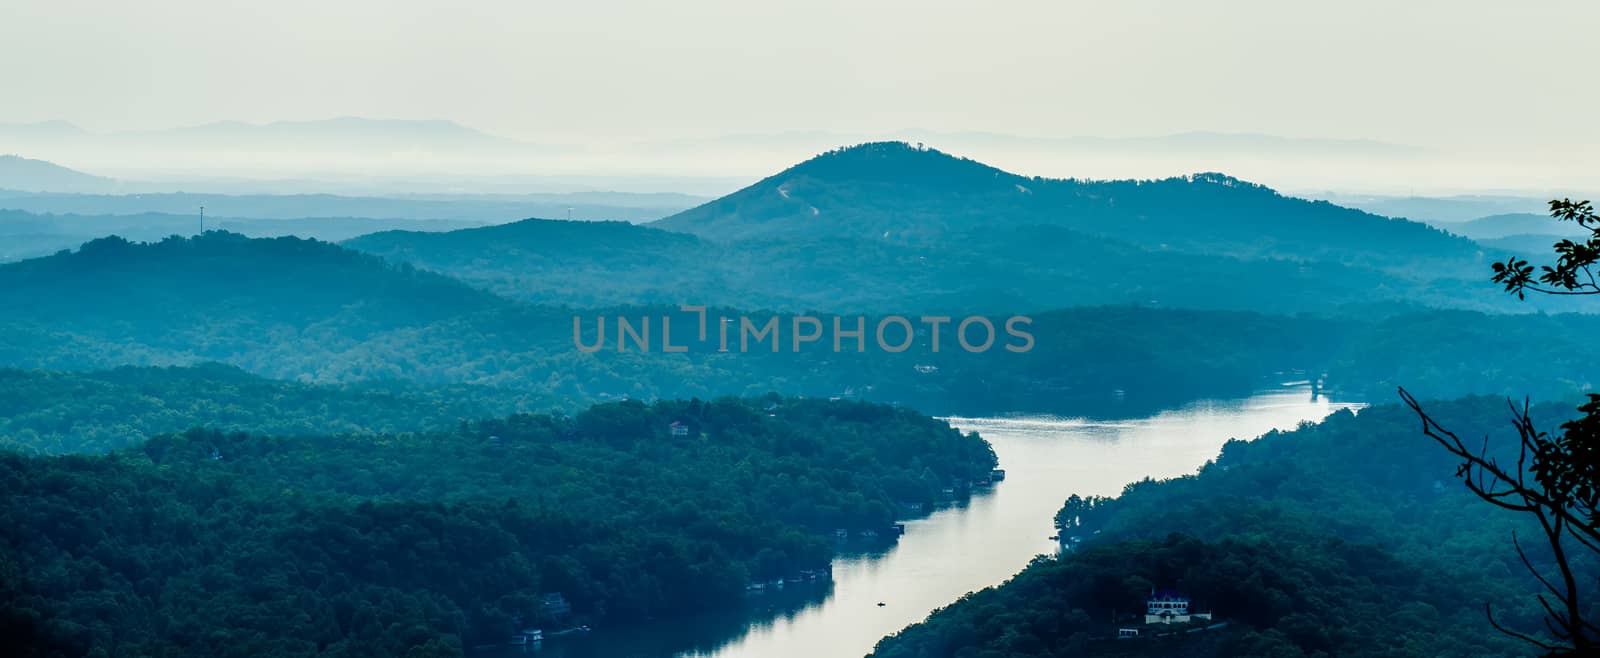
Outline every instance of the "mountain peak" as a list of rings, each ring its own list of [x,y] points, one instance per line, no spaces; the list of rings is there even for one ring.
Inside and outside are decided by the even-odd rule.
[[[830,150],[723,198],[659,221],[658,227],[722,239],[804,235],[906,236],[910,233],[941,232],[947,224],[979,224],[996,206],[970,203],[975,199],[1015,201],[1014,197],[1031,194],[1033,181],[966,158],[907,142],[873,142]],[[962,199],[951,213],[933,209],[953,199]]]
[[[874,142],[829,151],[728,196],[658,221],[656,226],[718,240],[842,238],[911,245],[966,244],[975,237],[1005,227],[1053,227],[1133,244],[1255,258],[1291,253],[1346,259],[1386,260],[1398,252],[1456,259],[1477,249],[1471,243],[1418,224],[1394,222],[1352,210],[1285,197],[1264,186],[1221,173],[1210,172],[1155,180],[1094,181],[1024,177],[964,158],[902,142]]]
[[[1278,193],[1265,185],[1245,180],[1228,174],[1217,172],[1202,172],[1183,177],[1187,182],[1197,184],[1206,184],[1226,187],[1268,192],[1277,197]]]
[[[975,182],[992,183],[994,178],[1012,175],[984,164],[917,144],[898,141],[865,143],[831,150],[792,167],[772,179],[801,176],[825,180],[845,179],[868,182],[925,183],[968,185]]]

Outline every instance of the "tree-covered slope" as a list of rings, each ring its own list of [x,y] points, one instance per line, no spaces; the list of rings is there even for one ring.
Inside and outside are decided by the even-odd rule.
[[[256,239],[213,231],[197,238],[172,237],[156,243],[133,243],[114,237],[89,242],[77,251],[0,266],[0,364],[30,368],[79,369],[129,365],[181,365],[214,360],[285,379],[330,380],[328,372],[362,372],[368,378],[396,375],[392,365],[354,361],[343,355],[407,334],[507,307],[504,300],[449,278],[317,241],[292,238]]]
[[[517,303],[439,275],[321,242],[292,239],[250,239],[215,232],[198,239],[173,238],[153,245],[100,240],[77,252],[0,266],[0,367],[81,371],[126,366],[224,363],[264,377],[308,383],[404,381],[431,387],[465,385],[502,388],[573,411],[598,400],[780,393],[823,397],[848,396],[904,404],[937,414],[1029,411],[1107,416],[1138,414],[1197,398],[1242,396],[1287,371],[1329,374],[1328,384],[1349,395],[1371,394],[1373,381],[1439,382],[1423,392],[1440,396],[1487,391],[1472,387],[1483,379],[1556,382],[1531,393],[1558,396],[1585,382],[1586,364],[1600,361],[1600,347],[1544,338],[1555,327],[1586,327],[1586,316],[1493,316],[1425,311],[1381,321],[1120,306],[1077,307],[1029,314],[1033,349],[1016,354],[1001,347],[1020,343],[1003,331],[1010,314],[991,315],[997,335],[992,349],[970,354],[953,337],[958,311],[934,347],[935,333],[915,312],[904,312],[918,328],[911,347],[896,353],[878,347],[874,329],[885,311],[867,313],[861,353],[850,338],[834,353],[833,315],[817,314],[824,334],[795,352],[793,315],[743,307],[710,308],[707,322],[734,317],[733,342],[738,344],[738,317],[759,325],[776,317],[779,351],[768,338],[745,351],[718,352],[714,330],[705,342],[694,341],[699,317],[670,305],[574,309]],[[618,351],[617,317],[654,324],[650,351]],[[590,333],[602,317],[611,326],[603,350],[585,353],[574,343],[574,322]],[[670,316],[679,353],[663,353],[662,318]],[[1019,264],[1050,260],[1048,247],[1017,251]],[[839,253],[837,261],[812,264],[819,270],[851,272],[848,258]],[[859,273],[862,285],[893,283],[896,278]],[[1058,230],[1046,228],[1023,239],[1038,246]],[[984,291],[993,300],[1019,293],[1014,288]],[[1464,331],[1486,317],[1492,331]],[[921,293],[934,296],[952,290],[930,284]],[[850,328],[859,320],[846,314],[839,325]],[[1562,378],[1547,378],[1553,364],[1561,368]],[[650,230],[616,224],[623,232]],[[970,331],[980,344],[984,329]],[[1517,348],[1496,349],[1499,340]]]
[[[1023,225],[1061,226],[1152,247],[1242,256],[1382,264],[1399,255],[1411,260],[1469,258],[1477,249],[1471,242],[1420,223],[1385,218],[1324,203],[1286,197],[1264,187],[1216,173],[1149,181],[1083,181],[1024,177],[969,160],[893,141],[838,149],[813,158],[726,197],[656,222],[657,226],[723,240],[788,234],[874,236],[913,242],[937,241],[976,230]]]
[[[114,237],[87,242],[77,251],[0,266],[0,310],[7,316],[72,326],[134,318],[147,327],[178,333],[203,321],[214,323],[227,319],[258,324],[257,329],[270,330],[279,325],[299,330],[330,317],[345,316],[348,326],[372,330],[397,326],[413,326],[494,307],[500,300],[451,279],[316,241],[293,238],[253,239],[231,233],[213,232],[191,239],[176,237],[152,243],[133,243]]]
[[[1306,263],[1280,259],[1246,260],[1225,256],[1146,249],[1127,242],[1053,225],[1000,225],[922,244],[821,232],[754,238],[731,243],[698,239],[692,235],[618,223],[527,220],[513,224],[440,233],[384,232],[345,241],[343,246],[449,275],[510,298],[543,304],[581,306],[686,303],[793,311],[874,312],[1028,312],[1074,306],[1133,303],[1189,308],[1303,311],[1365,300],[1384,279],[1375,272],[1332,263]],[[1214,285],[1216,280],[1236,283],[1227,289]]]
[[[334,385],[313,385],[265,379],[222,364],[204,364],[193,367],[140,368],[130,367],[84,373],[0,369],[0,448],[33,454],[101,453],[134,446],[153,436],[199,427],[299,436],[345,433],[401,432],[454,427],[459,421],[544,409],[550,403],[533,392],[462,386],[424,388],[399,382]]]
[[[353,238],[342,243],[345,247],[450,275],[511,298],[549,304],[580,306],[688,303],[733,303],[733,295],[709,296],[710,291],[725,289],[730,283],[719,276],[717,251],[690,235],[619,222],[594,222],[529,219],[509,224],[439,233],[412,231],[386,231]]]
[[[287,656],[292,655],[461,655],[465,646],[504,643],[513,631],[529,625],[553,630],[587,622],[600,632],[625,633],[628,623],[739,607],[747,583],[827,568],[835,529],[885,531],[903,501],[933,502],[944,488],[986,476],[995,459],[983,440],[909,411],[871,405],[771,398],[601,405],[574,417],[516,416],[441,433],[290,438],[198,431],[157,439],[131,451],[101,457],[0,458],[0,584],[7,601],[1,621],[11,655]],[[570,615],[541,604],[545,596],[558,593],[571,605]],[[674,421],[690,427],[686,437],[671,434]]]
[[[1591,337],[1600,335],[1600,315],[1583,313],[1504,315],[1451,311],[1400,314],[1360,327],[1352,327],[1343,348],[1330,367],[1330,376],[1342,393],[1371,400],[1390,400],[1395,387],[1402,385],[1422,397],[1448,398],[1468,395],[1531,396],[1535,402],[1563,399],[1593,390],[1600,379],[1600,353]]]
[[[1507,300],[1475,282],[1496,252],[1422,224],[1283,196],[1269,189],[1217,174],[1151,181],[1089,181],[1025,178],[967,160],[898,143],[878,143],[833,151],[792,167],[750,187],[645,227],[539,220],[439,234],[391,232],[352,239],[345,246],[451,275],[511,298],[553,305],[690,303],[789,310],[896,312],[950,311],[1027,312],[1072,306],[1132,303],[1191,308],[1300,312],[1356,303],[1403,299],[1450,307],[1505,309]]]
[[[63,250],[72,250],[89,241],[114,235],[132,241],[158,241],[174,235],[193,235],[201,225],[199,215],[147,212],[124,214],[67,214],[34,213],[6,208],[10,201],[0,192],[0,262],[47,256]],[[316,216],[266,219],[220,216],[213,211],[205,217],[205,228],[256,237],[292,236],[332,241],[388,230],[439,231],[479,226],[484,222],[461,220],[398,219]]]
[[[517,304],[444,277],[319,242],[290,239],[256,239],[213,233],[197,239],[175,238],[151,245],[100,240],[77,252],[0,266],[0,366],[70,370],[102,369],[126,365],[189,365],[215,360],[270,378],[315,383],[404,380],[429,386],[476,385],[518,389],[567,409],[622,396],[644,399],[776,392],[823,397],[851,395],[948,412],[1030,408],[1102,414],[1132,413],[1201,396],[1242,395],[1277,370],[1316,369],[1338,323],[1246,313],[1086,307],[1032,316],[1036,348],[1022,355],[1005,350],[1005,315],[991,320],[998,334],[993,349],[971,354],[957,345],[951,324],[940,338],[921,321],[912,347],[901,353],[879,348],[873,329],[881,315],[865,318],[864,352],[849,340],[834,354],[831,316],[819,316],[830,335],[794,352],[792,316],[762,311],[713,307],[707,317],[745,317],[758,324],[776,316],[780,335],[745,352],[718,353],[715,336],[682,354],[662,352],[661,318],[672,315],[676,345],[686,345],[699,318],[674,306],[571,309]],[[617,350],[617,317],[657,323],[650,352]],[[601,318],[612,324],[604,350],[581,352],[573,338],[574,320],[590,331]]]
[[[1041,560],[1001,587],[974,594],[881,643],[875,657],[932,656],[1200,655],[1229,656],[1366,655],[1378,656],[1527,655],[1536,651],[1493,630],[1483,613],[1489,603],[1501,624],[1537,635],[1541,629],[1537,582],[1524,570],[1510,539],[1525,520],[1482,504],[1455,481],[1455,463],[1418,431],[1420,421],[1405,407],[1387,405],[1333,415],[1324,422],[1226,445],[1219,458],[1188,478],[1135,483],[1113,500],[1070,500],[1057,519],[1063,538],[1082,540],[1056,560]],[[1151,587],[1182,591],[1229,626],[1170,639],[1112,640],[1116,628],[1141,625],[1132,613],[1141,611]],[[1500,438],[1489,445],[1497,451],[1515,436],[1504,400],[1473,398],[1430,405],[1429,411],[1463,436]],[[1575,413],[1563,404],[1536,409],[1535,419],[1552,428]],[[1580,563],[1579,579],[1600,572],[1600,565]],[[1549,559],[1528,545],[1536,565]]]

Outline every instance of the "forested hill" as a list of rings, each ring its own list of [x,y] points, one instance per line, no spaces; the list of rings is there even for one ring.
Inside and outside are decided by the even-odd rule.
[[[282,322],[298,326],[343,313],[353,322],[371,327],[424,323],[492,308],[501,302],[496,297],[450,279],[347,250],[324,242],[294,238],[253,239],[231,233],[211,232],[196,238],[173,237],[154,243],[134,243],[115,237],[90,241],[75,251],[0,266],[0,308],[6,316],[69,324],[137,318],[148,323],[175,328],[203,319],[216,322]]]
[[[172,237],[157,243],[133,243],[114,237],[88,242],[77,251],[0,266],[0,365],[70,369],[133,365],[170,365],[219,360],[258,373],[325,381],[329,372],[364,372],[366,377],[396,376],[395,364],[339,358],[351,350],[377,347],[379,337],[419,331],[508,306],[506,301],[452,279],[322,242],[295,238],[252,239],[230,233],[211,232],[196,238]]]
[[[276,379],[321,383],[404,380],[429,386],[478,385],[520,390],[569,411],[603,399],[644,399],[776,392],[820,397],[855,396],[938,412],[977,412],[1002,408],[1098,414],[1140,413],[1197,397],[1245,395],[1279,371],[1316,369],[1340,324],[1248,313],[1109,308],[1072,309],[1035,315],[1036,350],[1017,354],[998,347],[1012,340],[1000,333],[992,350],[973,354],[957,347],[952,336],[917,332],[914,348],[894,354],[877,348],[834,354],[832,340],[819,340],[794,353],[791,318],[781,315],[780,351],[758,346],[748,352],[719,353],[709,344],[682,354],[661,353],[659,323],[651,352],[617,350],[616,316],[640,322],[673,314],[680,346],[698,319],[671,306],[571,309],[517,304],[441,276],[324,243],[294,239],[252,239],[210,232],[203,237],[140,245],[107,238],[70,253],[0,267],[0,367],[88,370],[130,365],[189,365],[213,360]],[[573,343],[574,317],[591,328],[604,316],[612,324],[605,350],[584,354]],[[709,313],[761,323],[775,315],[760,310],[713,308]],[[1181,325],[1188,329],[1179,339],[1169,329]],[[651,230],[617,225],[621,233]],[[998,334],[1007,317],[991,320]]]
[[[692,236],[623,222],[550,220],[533,218],[507,224],[458,230],[445,233],[410,231],[387,231],[369,234],[346,241],[345,246],[361,251],[398,256],[391,260],[404,261],[411,260],[425,249],[427,257],[463,260],[494,255],[498,251],[522,253],[529,247],[537,247],[543,251],[537,255],[576,262],[598,261],[597,265],[604,266],[610,263],[609,257],[626,257],[641,254],[655,255],[668,249],[693,247],[700,241]]]
[[[765,294],[740,298],[737,287],[723,276],[726,254],[694,236],[621,222],[564,221],[533,218],[502,225],[435,233],[416,231],[383,231],[343,241],[344,247],[454,276],[475,285],[515,299],[546,304],[580,306],[693,303],[730,305],[740,302],[759,306],[784,296]]]
[[[889,406],[775,398],[604,404],[572,417],[522,416],[479,422],[445,433],[287,438],[199,431],[163,438],[112,456],[32,458],[0,453],[0,628],[9,655],[273,656],[460,656],[472,645],[503,645],[515,630],[532,627],[554,631],[588,623],[599,633],[626,633],[631,623],[739,609],[749,583],[827,573],[837,531],[886,533],[904,503],[933,504],[949,486],[966,496],[966,483],[987,477],[996,461],[985,441],[913,412]],[[686,436],[673,435],[672,422],[688,427]],[[544,603],[557,595],[570,609]]]
[[[1419,422],[1409,408],[1387,405],[1337,413],[1322,423],[1269,434],[1253,442],[1233,441],[1194,477],[1131,484],[1116,500],[1069,500],[1057,519],[1063,537],[1083,540],[1059,559],[1037,563],[1003,586],[974,594],[880,644],[875,657],[1124,655],[1273,656],[1401,656],[1530,655],[1532,649],[1495,631],[1483,615],[1488,602],[1503,625],[1537,635],[1542,628],[1537,582],[1522,568],[1511,534],[1538,535],[1514,513],[1495,511],[1464,490],[1451,457],[1418,432]],[[1111,640],[1118,626],[1140,626],[1134,616],[1153,587],[1180,590],[1229,627],[1169,639]],[[1504,398],[1472,398],[1429,405],[1430,414],[1463,437],[1488,437],[1496,455],[1514,444],[1516,436]],[[1535,422],[1550,429],[1576,414],[1571,405],[1550,404],[1535,409]],[[1600,565],[1580,562],[1579,582],[1593,582]],[[1548,555],[1529,548],[1534,563],[1547,566]]]
[[[1595,316],[1491,316],[1424,311],[1374,323],[1370,320],[1119,306],[1071,308],[1031,314],[1035,348],[1023,354],[1004,351],[1005,334],[986,352],[968,353],[947,332],[936,352],[933,335],[919,331],[912,348],[897,354],[874,348],[833,354],[831,316],[818,316],[829,333],[796,354],[791,316],[748,308],[711,308],[709,316],[748,317],[754,324],[778,317],[781,351],[758,347],[745,353],[718,353],[704,344],[683,354],[661,353],[660,318],[671,315],[678,345],[699,319],[672,304],[578,309],[519,304],[443,276],[316,241],[250,238],[211,232],[203,237],[139,244],[107,238],[70,253],[0,267],[0,367],[78,370],[220,362],[268,378],[326,384],[398,380],[430,387],[473,385],[516,391],[510,397],[574,411],[599,400],[779,393],[895,402],[933,413],[1039,412],[1113,417],[1147,412],[1202,397],[1232,397],[1281,382],[1289,371],[1329,374],[1328,384],[1347,394],[1383,393],[1373,382],[1406,382],[1433,396],[1499,392],[1513,384],[1541,398],[1568,393],[1590,381],[1599,346],[1548,339],[1548,335],[1588,335]],[[650,353],[616,350],[617,316],[657,323]],[[605,350],[580,353],[572,340],[574,317],[591,329],[602,315],[612,323]],[[65,437],[84,430],[28,422],[40,437]],[[541,234],[579,228],[565,223],[532,223],[522,228]],[[1049,247],[1038,246],[1020,256],[1050,261]],[[619,224],[606,229],[622,234],[658,232]],[[484,393],[487,400],[507,399],[504,390]],[[994,314],[990,323],[1003,328],[1008,315]],[[124,437],[138,436],[113,426],[102,429]],[[169,399],[167,408],[187,408],[182,399]],[[873,327],[882,310],[862,320]],[[892,287],[895,278],[870,277]],[[318,418],[315,409],[295,417]]]
[[[265,379],[229,366],[211,363],[192,367],[127,367],[84,373],[0,369],[0,447],[26,454],[102,453],[134,446],[153,436],[200,427],[290,436],[306,436],[333,433],[382,433],[451,428],[465,420],[547,409],[553,404],[538,391],[465,386],[423,387],[397,381],[333,385],[314,385]]]
[[[49,255],[64,250],[72,250],[91,240],[114,235],[133,241],[159,241],[170,236],[193,234],[200,223],[196,214],[153,213],[103,214],[98,215],[35,213],[5,208],[11,202],[0,193],[0,263]],[[436,231],[479,226],[482,222],[459,220],[395,219],[317,216],[286,219],[266,219],[209,215],[205,219],[205,227],[256,237],[293,236],[323,240],[341,240],[380,231],[399,229]]]
[[[1326,203],[1285,197],[1265,187],[1215,173],[1150,181],[1093,181],[1028,178],[936,151],[894,141],[839,149],[813,158],[728,196],[658,221],[655,225],[726,241],[763,236],[842,235],[914,242],[935,242],[975,230],[1024,225],[1060,226],[1147,246],[1237,256],[1350,262],[1405,267],[1404,261],[1472,259],[1479,249],[1471,242],[1420,223],[1380,217]]]
[[[1278,195],[1269,189],[1215,174],[1168,180],[1092,182],[1025,178],[933,151],[888,143],[857,146],[820,156],[729,196],[645,227],[531,219],[508,225],[438,233],[386,232],[345,241],[352,248],[445,274],[513,299],[549,305],[699,304],[801,311],[896,313],[963,311],[1023,314],[1062,307],[1126,304],[1181,308],[1298,312],[1395,301],[1453,308],[1528,311],[1481,281],[1497,252],[1425,225]]]
[[[439,234],[386,233],[352,239],[346,246],[453,276],[510,298],[550,305],[700,304],[802,311],[899,313],[953,311],[1024,313],[1073,306],[1134,304],[1181,308],[1306,312],[1351,305],[1401,301],[1440,307],[1526,312],[1482,281],[1500,252],[1422,224],[1284,196],[1269,189],[1218,174],[1150,181],[1090,181],[1026,178],[941,153],[894,142],[833,150],[733,194],[651,224],[650,228],[540,220]]]
[[[1152,251],[1133,244],[1053,225],[998,226],[936,244],[911,244],[821,232],[725,243],[670,231],[606,222],[571,222],[531,219],[508,225],[439,233],[385,232],[347,240],[343,246],[446,274],[513,299],[551,305],[697,304],[804,311],[899,313],[952,311],[1029,312],[1072,306],[1133,303],[1182,308],[1282,311],[1302,311],[1367,301],[1387,283],[1382,273],[1338,264],[1242,259],[1211,254]]]

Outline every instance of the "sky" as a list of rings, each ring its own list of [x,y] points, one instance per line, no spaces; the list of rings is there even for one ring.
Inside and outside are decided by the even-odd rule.
[[[905,129],[996,132],[1040,137],[1164,135],[1192,131],[1247,132],[1310,138],[1370,139],[1486,158],[1511,157],[1584,167],[1600,141],[1594,64],[1600,61],[1600,4],[1591,0],[1406,2],[1186,1],[851,1],[757,2],[752,0],[443,2],[403,0],[158,0],[131,4],[64,0],[0,0],[6,20],[0,21],[0,123],[63,119],[95,131],[156,129],[226,120],[263,122],[348,116],[451,120],[498,135],[539,142],[653,141],[796,131],[859,133]]]

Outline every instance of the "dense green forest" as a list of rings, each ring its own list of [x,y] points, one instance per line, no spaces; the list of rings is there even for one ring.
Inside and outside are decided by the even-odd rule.
[[[218,363],[189,367],[146,368],[130,367],[84,373],[0,369],[0,447],[30,454],[102,453],[134,446],[150,437],[197,427],[296,436],[354,433],[391,433],[455,427],[462,419],[476,419],[546,409],[550,404],[533,393],[467,386],[425,388],[396,381],[320,386],[264,379]]]
[[[87,241],[113,235],[136,241],[157,241],[173,235],[190,235],[198,231],[200,222],[196,214],[145,213],[101,215],[55,214],[38,214],[5,208],[6,200],[0,192],[0,262],[45,256],[64,250],[75,249]],[[306,217],[271,219],[222,217],[212,214],[206,217],[205,224],[208,229],[228,231],[254,237],[275,237],[292,235],[323,240],[341,240],[379,231],[405,229],[420,231],[443,231],[479,226],[484,223],[461,220],[391,219],[355,217]]]
[[[1456,481],[1454,460],[1417,432],[1418,420],[1408,408],[1386,405],[1337,413],[1322,423],[1227,444],[1218,458],[1191,477],[1131,484],[1117,499],[1071,500],[1056,519],[1069,548],[1057,559],[1042,558],[1006,584],[969,596],[879,644],[876,657],[1120,655],[1296,656],[1301,655],[1522,655],[1532,648],[1493,630],[1483,610],[1492,601],[1498,622],[1526,632],[1541,633],[1542,609],[1530,593],[1538,588],[1509,542],[1513,531],[1529,532],[1527,518],[1487,508]],[[1180,590],[1228,626],[1179,638],[1110,639],[1118,626],[1138,626],[1133,618],[1152,588]],[[1491,449],[1505,449],[1516,436],[1503,398],[1469,398],[1430,406],[1465,436],[1498,437]],[[1551,429],[1576,414],[1572,406],[1552,404],[1536,408],[1534,416]],[[1580,561],[1580,576],[1600,573],[1600,565]],[[1530,558],[1541,565],[1550,557],[1528,546]]]
[[[404,361],[409,378],[353,379],[314,384],[267,380],[227,366],[147,367],[81,372],[0,370],[0,398],[11,415],[0,421],[0,440],[13,449],[48,453],[105,451],[151,435],[201,425],[279,433],[419,429],[518,410],[581,409],[583,400],[630,397],[645,400],[683,395],[714,395],[718,389],[757,395],[765,390],[896,403],[931,411],[1072,410],[1106,416],[1134,415],[1199,397],[1245,395],[1277,378],[1304,377],[1273,370],[1317,363],[1319,355],[1306,345],[1331,340],[1335,325],[1242,313],[1090,309],[1036,317],[1036,349],[1026,355],[1000,351],[972,355],[948,343],[942,352],[831,354],[831,345],[810,346],[802,352],[755,350],[745,354],[717,354],[702,347],[693,354],[579,354],[570,346],[517,353],[508,348],[496,355],[497,364],[513,371],[457,374],[458,362]],[[1171,335],[1173,323],[1192,327],[1191,333]],[[296,378],[294,370],[274,369],[267,373]],[[677,326],[692,326],[692,317],[679,317]]]
[[[8,603],[0,627],[23,655],[204,655],[456,655],[478,643],[503,643],[519,622],[554,627],[592,623],[599,633],[625,623],[739,606],[748,583],[827,570],[837,529],[886,531],[906,502],[936,503],[944,489],[987,478],[996,461],[986,442],[910,411],[880,405],[771,398],[599,405],[573,417],[527,415],[470,423],[449,432],[293,437],[195,430],[106,456],[40,457],[0,454],[1,575]],[[571,613],[544,602],[558,592]],[[671,431],[672,422],[689,428],[683,437]]]
[[[1343,393],[1362,400],[1392,401],[1395,388],[1401,385],[1423,397],[1450,398],[1468,395],[1529,396],[1535,401],[1567,399],[1594,390],[1600,379],[1600,354],[1594,351],[1590,337],[1600,334],[1600,315],[1585,313],[1506,315],[1450,311],[1399,314],[1365,326],[1354,327],[1328,369],[1330,383]]]
[[[801,353],[764,349],[722,354],[703,344],[685,354],[602,351],[584,355],[572,342],[575,315],[589,328],[602,317],[654,318],[673,313],[683,341],[699,319],[669,306],[582,310],[522,305],[464,286],[456,281],[322,243],[289,238],[253,239],[213,232],[199,239],[174,238],[152,245],[102,239],[75,253],[0,266],[1,366],[66,370],[98,369],[123,365],[182,365],[214,360],[277,379],[322,383],[403,379],[431,386],[465,384],[531,390],[570,410],[608,397],[645,399],[767,392],[828,397],[854,394],[929,410],[1059,409],[1127,406],[1129,412],[1204,396],[1245,394],[1276,371],[1314,368],[1317,347],[1333,340],[1337,324],[1244,313],[1119,308],[1066,310],[1033,317],[1036,349],[1023,355],[997,349],[975,355],[958,348],[947,334],[936,352],[931,334],[916,336],[917,346],[897,354],[880,350],[832,352],[832,340],[809,344]],[[710,318],[752,316],[758,323],[772,315],[756,311],[710,309]],[[1190,329],[1173,337],[1173,325]]]
[[[873,312],[953,310],[990,313],[1029,312],[1072,306],[1130,303],[1178,308],[1301,311],[1370,301],[1372,289],[1384,287],[1383,274],[1335,263],[1276,259],[1244,260],[1224,255],[1145,249],[1128,242],[1052,225],[995,225],[930,243],[909,244],[850,235],[777,236],[725,243],[643,226],[531,219],[506,225],[447,232],[392,231],[346,240],[344,246],[445,274],[508,297],[542,304],[595,305],[688,303],[795,311]],[[1226,291],[1208,283],[1219,280],[1236,282]],[[1112,279],[1103,276],[1111,268],[1119,273]]]
[[[1509,253],[1420,224],[1297,199],[1218,173],[1144,182],[1031,179],[908,144],[871,144],[826,153],[733,194],[650,225],[534,219],[444,232],[383,231],[336,244],[292,237],[254,238],[225,230],[162,239],[152,231],[184,222],[183,204],[226,203],[256,219],[226,228],[269,233],[311,221],[332,236],[423,219],[293,220],[305,205],[421,214],[449,200],[156,195],[138,217],[0,212],[0,259],[50,249],[51,255],[0,265],[0,595],[0,634],[29,655],[456,655],[527,626],[614,628],[741,608],[750,584],[826,573],[839,536],[889,536],[902,513],[962,500],[997,464],[987,443],[923,415],[1038,413],[1115,420],[1302,380],[1338,400],[1389,402],[1398,383],[1426,398],[1490,395],[1429,406],[1465,435],[1503,437],[1510,429],[1504,396],[1564,401],[1595,388],[1600,316],[1517,305],[1484,283],[1489,263]],[[1542,611],[1509,539],[1525,520],[1488,509],[1453,480],[1456,463],[1420,435],[1410,410],[1386,404],[1228,446],[1194,477],[1131,484],[1118,498],[1069,499],[1056,520],[1068,549],[883,641],[878,657],[1508,655],[1527,651],[1488,626],[1485,601],[1505,625],[1538,634]],[[1165,637],[1113,640],[1152,589],[1182,589],[1224,624]],[[999,327],[1025,313],[1030,349],[972,352],[917,317],[976,315]],[[718,350],[720,319],[774,320],[778,335],[749,349]],[[480,199],[432,227],[461,226],[544,199]],[[93,214],[138,199],[21,194],[14,198]],[[127,221],[143,229],[56,253],[61,230],[100,230]],[[879,347],[871,329],[888,314],[913,318],[903,353]],[[835,348],[833,325],[860,318],[866,335]],[[815,343],[795,342],[799,314],[825,328]],[[1559,402],[1535,410],[1552,429],[1574,411]],[[654,328],[626,347],[617,318]],[[678,306],[704,303],[712,339],[694,338],[701,317]]]
[[[671,314],[681,342],[699,319],[668,305],[573,309],[517,303],[446,277],[319,242],[292,238],[256,239],[211,232],[204,237],[139,244],[113,239],[91,242],[76,252],[0,266],[0,366],[80,371],[131,365],[162,366],[220,362],[272,379],[325,384],[403,381],[426,387],[473,386],[508,390],[484,396],[540,399],[547,407],[575,411],[595,401],[779,393],[820,397],[848,396],[904,404],[933,413],[1045,412],[1109,417],[1138,414],[1202,397],[1234,397],[1282,379],[1327,373],[1326,385],[1350,396],[1369,396],[1387,381],[1411,381],[1433,397],[1501,392],[1511,385],[1540,396],[1565,395],[1583,386],[1600,347],[1575,341],[1545,341],[1551,326],[1591,331],[1592,316],[1500,316],[1428,311],[1289,316],[1134,307],[1080,307],[1031,315],[1035,347],[1024,355],[997,349],[973,355],[945,341],[936,353],[927,334],[903,353],[833,351],[831,339],[809,344],[801,351],[719,353],[700,343],[683,354],[660,353],[659,319]],[[619,316],[657,321],[656,351],[580,353],[573,344],[574,316],[590,331],[596,321]],[[709,316],[772,318],[772,312],[713,307]],[[1500,338],[1526,336],[1514,349],[1498,347]]]

